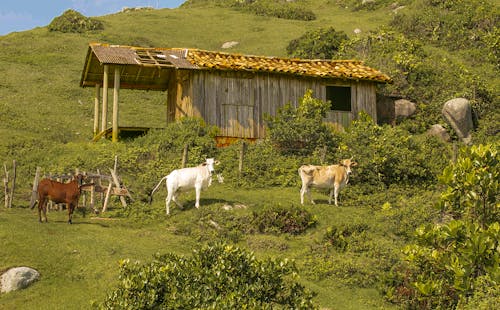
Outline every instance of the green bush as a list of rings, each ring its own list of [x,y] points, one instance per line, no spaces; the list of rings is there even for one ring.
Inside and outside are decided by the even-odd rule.
[[[434,138],[425,136],[414,136],[399,127],[392,127],[387,125],[379,126],[365,113],[360,113],[358,120],[354,121],[345,133],[340,134],[338,151],[336,155],[341,158],[348,158],[353,156],[358,163],[354,173],[356,178],[352,181],[371,185],[383,184],[387,186],[391,184],[430,184],[435,182],[439,173],[444,167],[448,161],[448,152],[445,145]]]
[[[498,168],[499,162],[499,156],[496,149],[496,145],[479,145],[468,148],[463,148],[457,162],[446,167],[440,177],[440,181],[447,186],[446,190],[441,194],[440,201],[440,209],[443,214],[448,213],[454,218],[461,218],[465,217],[472,221],[477,223],[484,227],[496,221],[500,218],[500,208],[498,204],[499,194],[500,169]]]
[[[498,160],[494,146],[472,146],[469,151],[463,152],[461,158],[444,170],[441,180],[447,188],[443,192],[437,205],[441,209],[443,214],[452,212],[453,220],[442,219],[443,223],[423,225],[416,230],[416,243],[405,246],[403,262],[393,269],[393,274],[389,277],[387,295],[390,300],[403,304],[411,308],[454,308],[460,303],[465,307],[468,301],[476,303],[476,299],[472,298],[476,293],[484,294],[484,277],[494,280],[500,278],[500,253],[498,249],[500,245],[500,225],[498,221]]]
[[[312,97],[312,90],[308,90],[300,101],[297,109],[290,103],[279,109],[276,116],[267,116],[266,121],[269,139],[275,148],[285,155],[310,155],[315,149],[327,146],[332,147],[335,142],[332,131],[323,121],[326,112],[329,107],[329,103]]]
[[[255,309],[273,309],[277,308],[300,309],[315,309],[312,299],[313,295],[294,279],[296,268],[294,264],[286,260],[257,260],[253,254],[234,246],[219,243],[214,245],[208,245],[194,251],[191,257],[178,256],[174,254],[156,255],[152,262],[143,264],[132,263],[128,260],[121,261],[118,287],[108,294],[104,302],[97,306],[101,309]]]
[[[102,22],[98,20],[92,18],[88,18],[84,16],[78,12],[70,9],[66,11],[60,16],[54,18],[48,27],[49,31],[57,31],[67,33],[82,33],[88,31],[103,30],[104,26]]]
[[[343,42],[349,39],[345,32],[341,31],[337,31],[332,27],[327,28],[322,28],[308,31],[300,37],[289,42],[286,49],[288,56],[293,57],[311,59],[332,59],[336,54]]]
[[[254,211],[250,217],[243,220],[249,223],[249,232],[272,233],[285,233],[293,235],[297,235],[303,233],[309,228],[314,227],[318,220],[308,211],[304,208],[295,206],[285,207],[278,205],[279,206],[266,207],[259,211]]]

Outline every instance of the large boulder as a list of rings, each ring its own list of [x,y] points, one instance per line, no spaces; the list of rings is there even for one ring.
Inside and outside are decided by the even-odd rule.
[[[0,292],[5,293],[16,290],[25,288],[38,279],[40,275],[37,271],[31,268],[27,267],[16,267],[8,270],[0,276]]]
[[[411,116],[415,113],[416,109],[416,104],[406,99],[399,99],[394,102],[395,113],[395,117],[397,121],[400,121]]]
[[[436,125],[432,125],[430,129],[426,133],[430,136],[434,136],[438,138],[442,141],[447,142],[451,141],[451,138],[447,131],[443,126],[439,124],[434,124]]]
[[[443,107],[442,112],[444,117],[456,133],[459,139],[466,144],[470,143],[472,139],[471,136],[471,132],[473,129],[473,122],[472,111],[471,106],[469,100],[462,98],[456,98],[446,102]]]

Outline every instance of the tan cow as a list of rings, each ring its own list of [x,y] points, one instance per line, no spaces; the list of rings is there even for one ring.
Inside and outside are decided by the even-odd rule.
[[[307,194],[312,204],[315,204],[311,196],[310,191],[310,187],[330,189],[329,200],[330,205],[334,195],[335,204],[337,207],[338,192],[349,182],[349,176],[351,172],[351,168],[358,164],[350,159],[343,159],[340,164],[326,166],[304,165],[299,168],[298,171],[302,181],[302,186],[300,192],[301,200],[301,204],[304,204],[304,194]]]

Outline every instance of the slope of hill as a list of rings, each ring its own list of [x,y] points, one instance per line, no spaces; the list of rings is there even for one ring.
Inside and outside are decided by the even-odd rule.
[[[156,47],[186,47],[221,51],[223,42],[236,41],[240,44],[226,51],[267,56],[286,56],[287,44],[309,30],[332,27],[362,41],[370,31],[388,27],[395,13],[395,8],[387,1],[381,1],[371,9],[351,9],[362,1],[306,0],[296,2],[314,12],[316,19],[309,21],[290,20],[252,14],[247,11],[217,4],[210,0],[199,0],[176,9],[129,11],[98,17],[104,24],[104,30],[80,33],[50,32],[46,26],[0,37],[0,135],[0,158],[8,163],[15,159],[19,165],[18,185],[20,201],[30,200],[32,179],[36,166],[73,166],[92,160],[97,161],[92,152],[84,158],[84,151],[98,149],[112,160],[113,154],[127,151],[127,144],[91,143],[93,122],[93,89],[81,89],[79,85],[89,42]],[[369,308],[390,307],[373,286],[379,280],[374,275],[389,271],[403,244],[411,238],[408,230],[428,217],[436,196],[433,188],[403,189],[389,187],[385,192],[372,188],[367,189],[353,180],[345,194],[347,204],[341,209],[333,209],[323,201],[310,210],[322,221],[313,232],[297,237],[252,235],[244,241],[249,247],[260,251],[259,256],[289,255],[298,259],[302,266],[310,267],[308,285],[318,292],[321,305],[357,309],[363,305]],[[129,256],[147,259],[156,245],[150,239],[135,251],[129,250],[129,240],[155,238],[162,241],[175,234],[173,241],[163,242],[177,252],[187,252],[183,245],[191,245],[212,236],[206,236],[207,221],[226,201],[254,206],[297,204],[298,192],[296,188],[271,188],[253,192],[225,185],[207,193],[207,211],[189,209],[179,210],[178,216],[165,224],[163,200],[149,208],[139,200],[136,208],[113,213],[123,221],[107,225],[94,225],[91,231],[92,238],[78,240],[86,245],[83,256],[73,255],[76,263],[89,258],[99,274],[92,274],[89,267],[83,268],[91,274],[86,280],[85,286],[102,295],[108,284],[92,280],[104,274],[106,279],[115,279],[114,261],[108,260],[101,266],[101,258],[111,253],[114,260]],[[121,90],[120,125],[165,127],[166,93]],[[449,51],[435,45],[424,45],[425,57],[433,60],[440,69],[450,63],[457,66],[449,72],[459,72],[457,82],[472,76],[477,85],[490,89],[498,89],[499,79],[492,72],[492,67],[467,54],[468,50]],[[316,258],[323,255],[326,231],[341,225],[354,229],[354,255],[346,254],[336,261],[327,257],[318,266]],[[135,189],[143,195],[153,178],[161,174],[168,158],[149,158],[144,150],[145,158],[138,158],[136,154],[125,154],[126,166],[140,172]],[[26,203],[20,203],[1,220],[21,227],[33,217],[24,210]],[[34,248],[46,234],[56,235],[57,222],[39,228],[33,224],[20,238],[28,239],[32,234],[40,237],[28,244]],[[75,268],[63,282],[72,284],[63,292],[69,297],[84,277]],[[477,93],[490,99],[485,114],[498,116],[498,93],[481,93],[483,87]],[[123,238],[109,234],[96,253],[89,254],[98,235],[107,233],[112,229],[123,230]],[[414,56],[402,50],[403,59],[395,59],[392,54],[381,54],[385,63],[404,62]],[[12,249],[21,250],[14,233],[8,232],[2,240]],[[58,285],[50,283],[42,285],[40,296],[51,295],[52,300],[57,298],[51,290]],[[53,271],[48,259],[41,266],[51,271],[50,280],[58,282],[57,274],[66,270]],[[19,305],[23,297],[19,294],[4,298],[5,304]],[[354,289],[342,287],[336,277],[355,282]],[[430,86],[426,90],[440,99],[441,88]],[[38,251],[27,253],[30,262],[37,262]],[[442,75],[445,86],[454,84],[456,80],[446,80],[449,75]],[[79,301],[88,301],[87,292],[79,292]],[[62,232],[70,231],[70,237],[79,238],[73,229],[65,227]],[[407,127],[417,127],[426,120],[418,119]],[[400,42],[389,42],[387,49],[406,47],[395,46]],[[88,225],[75,225],[83,235]],[[58,237],[49,241],[50,246],[59,246]],[[52,257],[48,246],[42,252],[45,257]],[[5,259],[17,263],[16,253]],[[66,254],[73,250],[71,242],[65,239],[68,243]],[[410,9],[412,0],[400,1]],[[422,72],[432,71],[430,61]],[[386,270],[374,270],[375,261],[382,262],[377,267]],[[219,223],[232,220],[225,214]],[[419,102],[424,111],[429,102]],[[53,216],[61,221],[64,215],[59,213]],[[242,234],[233,227],[230,233]],[[424,75],[423,87],[429,82]],[[361,34],[355,34],[354,29],[361,29]],[[155,152],[168,149],[168,144]],[[251,214],[253,209],[241,211]]]

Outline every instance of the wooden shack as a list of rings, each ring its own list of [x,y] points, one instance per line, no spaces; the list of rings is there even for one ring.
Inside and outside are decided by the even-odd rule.
[[[203,118],[208,124],[215,125],[220,129],[221,138],[234,138],[257,139],[265,137],[265,128],[264,115],[275,115],[279,108],[288,103],[297,104],[307,90],[311,89],[315,97],[332,103],[325,120],[346,127],[363,110],[377,121],[376,102],[376,84],[390,82],[390,77],[355,60],[314,60],[256,56],[191,49],[169,48],[147,48],[109,45],[96,43],[89,45],[80,84],[83,87],[96,87],[94,135],[106,130],[105,126],[107,117],[107,92],[109,85],[113,84],[113,141],[118,130],[118,92],[120,88],[166,91],[167,114],[166,121],[171,122],[185,116]],[[100,91],[102,87],[102,102],[101,127],[99,131]]]

